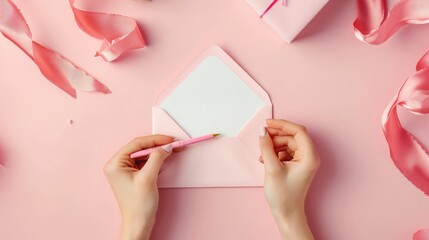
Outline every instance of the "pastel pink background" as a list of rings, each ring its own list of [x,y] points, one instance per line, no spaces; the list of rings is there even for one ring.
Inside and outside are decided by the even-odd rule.
[[[151,108],[158,93],[209,44],[218,44],[267,90],[272,99],[276,118],[285,118],[306,125],[314,138],[322,160],[322,165],[309,194],[307,209],[311,226],[317,238],[322,240],[343,239],[352,240],[373,239],[408,240],[418,228],[429,227],[429,199],[406,180],[392,164],[381,128],[381,115],[385,107],[406,78],[414,72],[415,63],[429,47],[429,26],[411,26],[403,29],[384,45],[370,46],[355,39],[351,25],[355,17],[355,2],[351,0],[332,0],[308,26],[293,44],[287,46],[255,13],[244,0],[176,0],[132,1],[94,0],[83,5],[88,9],[126,14],[138,20],[149,42],[149,48],[134,51],[113,64],[92,57],[100,43],[78,29],[67,1],[46,0],[40,1],[16,0],[32,30],[36,40],[63,54],[98,78],[112,90],[112,95],[80,93],[77,100],[71,98],[47,81],[28,57],[4,37],[0,37],[0,151],[5,167],[0,167],[0,239],[10,240],[33,239],[118,239],[120,216],[113,196],[102,172],[103,165],[116,150],[135,136],[149,134],[151,130]],[[228,189],[161,189],[161,204],[153,239],[191,240],[196,239],[280,239],[265,202],[262,188],[232,188]],[[427,136],[428,128],[420,119],[411,118],[406,121],[420,137]]]

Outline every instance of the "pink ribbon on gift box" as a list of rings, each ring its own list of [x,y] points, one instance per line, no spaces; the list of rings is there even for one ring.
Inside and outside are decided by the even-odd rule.
[[[269,12],[267,11],[271,11],[269,10],[280,0],[273,0],[268,7],[264,10],[260,16],[260,18],[264,17],[265,14]],[[282,6],[284,6],[284,8],[287,4],[286,0],[282,0]]]

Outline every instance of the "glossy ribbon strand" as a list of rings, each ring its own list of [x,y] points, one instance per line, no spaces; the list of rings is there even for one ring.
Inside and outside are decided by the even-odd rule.
[[[429,195],[429,156],[427,152],[415,137],[402,127],[397,112],[397,107],[400,106],[415,114],[425,114],[429,113],[429,67],[427,63],[429,55],[427,53],[419,62],[416,73],[409,77],[400,89],[392,101],[387,107],[382,118],[383,128],[386,139],[389,145],[390,153],[393,161],[397,167],[403,174],[407,178],[418,188],[422,190],[427,195]]]
[[[383,128],[386,139],[388,143],[391,158],[396,166],[405,177],[418,188],[423,191],[426,195],[429,195],[429,156],[427,151],[421,144],[412,134],[402,127],[399,119],[397,110],[398,106],[402,106],[412,113],[420,115],[429,113],[429,53],[428,51],[417,64],[417,72],[408,78],[386,109],[383,115],[382,120]],[[429,240],[429,230],[420,230],[413,235],[413,240]]]
[[[415,114],[425,114],[429,113],[429,51],[421,59],[417,64],[417,72],[407,79],[396,95],[388,106],[383,114],[382,121],[384,134],[388,143],[390,155],[395,165],[408,180],[427,195],[429,195],[429,156],[427,151],[416,138],[401,125],[398,115],[397,108],[400,106]],[[362,41],[371,44],[380,44],[386,41],[399,29],[403,26],[409,24],[424,24],[429,23],[429,0],[399,0],[392,8],[390,12],[387,11],[386,0],[357,0],[357,17],[353,24],[356,37]],[[429,229],[424,230],[420,230],[413,235],[413,240],[429,240]]]
[[[66,58],[34,41],[33,41],[31,32],[22,14],[15,4],[10,0],[0,0],[0,32],[7,38],[24,51],[36,64],[44,76],[51,82],[74,98],[76,98],[76,90],[92,92],[110,93],[110,90],[83,70],[76,66]]]
[[[424,24],[429,23],[429,0],[400,0],[394,5],[390,12],[387,11],[385,0],[357,0],[357,17],[353,24],[354,26],[356,37],[362,41],[371,44],[380,44],[386,41],[401,27],[408,24]]]
[[[389,146],[390,155],[395,165],[404,176],[413,184],[427,195],[429,195],[429,157],[428,153],[417,139],[413,135],[403,128],[399,119],[397,109],[400,106],[415,114],[425,114],[429,113],[429,51],[421,59],[417,64],[417,72],[406,80],[383,114],[382,121],[384,134]],[[422,24],[429,23],[429,0],[399,0],[388,13],[385,0],[357,0],[357,17],[353,24],[356,37],[362,41],[371,44],[380,44],[386,42],[398,29],[408,24]],[[417,231],[413,236],[413,240],[429,240],[429,229]]]
[[[120,15],[104,13],[84,11],[76,8],[75,5],[75,0],[70,0],[70,5],[73,11],[76,22],[82,31],[93,37],[104,41],[103,42],[99,51],[97,51],[96,56],[100,56],[106,61],[114,61],[124,53],[131,50],[145,47],[146,45],[145,41],[140,31],[136,21],[132,18]]]

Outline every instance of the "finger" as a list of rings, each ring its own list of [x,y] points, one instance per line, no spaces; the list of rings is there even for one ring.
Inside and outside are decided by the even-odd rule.
[[[287,120],[277,119],[267,119],[266,122],[267,129],[268,128],[276,129],[281,131],[283,126],[286,121]]]
[[[135,158],[135,164],[136,168],[140,170],[145,164],[147,161],[149,157],[149,155],[146,156],[137,158]],[[173,151],[174,153],[178,153],[183,151],[185,148],[183,147],[179,147],[181,148],[174,148]],[[164,164],[161,169],[160,171],[161,173],[164,167],[165,169],[166,164]]]
[[[174,138],[170,136],[162,135],[151,135],[149,136],[137,137],[119,150],[116,154],[116,156],[120,156],[121,157],[126,156],[128,157],[131,153],[144,149],[156,146],[163,145],[170,143],[174,141]]]
[[[293,154],[292,156],[289,152],[285,151],[276,151],[276,155],[277,154],[280,161],[289,161],[293,159]],[[259,160],[260,163],[264,164],[264,161],[261,155],[258,160]]]
[[[268,128],[266,128],[268,132],[270,135],[271,136],[288,136],[288,134],[279,129],[267,127]]]
[[[173,151],[174,153],[178,153],[183,151],[183,149],[184,151],[186,147],[177,147],[179,148],[174,148]]]
[[[157,149],[151,153],[146,163],[143,167],[137,174],[138,177],[143,177],[148,180],[151,181],[157,181],[158,174],[165,159],[171,154],[172,150],[172,146],[171,144],[167,144]]]
[[[292,132],[288,131],[285,131],[282,129],[275,128],[271,127],[267,127],[267,130],[271,136],[293,136]],[[305,129],[305,127],[299,125],[297,126],[301,126],[300,127]],[[282,119],[281,121],[283,121]]]
[[[315,152],[314,151],[314,146],[310,136],[307,131],[305,127],[285,120],[280,120],[270,119],[268,120],[267,121],[267,126],[271,128],[274,128],[280,130],[289,135],[293,136],[296,144],[296,148],[305,153]],[[312,158],[305,158],[308,159],[314,159]]]
[[[280,130],[285,133],[293,136],[297,134],[302,132],[306,132],[306,130],[304,126],[300,125],[281,119],[269,119],[266,121],[268,129],[269,128],[271,128],[275,129]]]
[[[121,148],[106,164],[104,168],[104,172],[109,175],[113,173],[119,172],[124,168],[136,168],[135,159],[132,159],[128,156],[132,153],[140,150],[144,148],[152,147],[156,145],[167,144],[173,141],[174,139],[173,137],[162,135],[150,135],[152,136],[138,137],[136,138]]]
[[[267,120],[267,125],[269,128],[273,128],[281,131],[286,134],[289,135],[296,137],[298,136],[299,138],[311,141],[310,136],[309,136],[305,127],[285,120],[272,119],[268,119],[270,120]]]
[[[286,152],[292,157],[294,157],[295,153],[296,152],[291,150],[286,146],[282,146],[284,147],[275,148],[275,151],[277,154],[281,152]]]
[[[270,136],[267,132],[265,127],[263,125],[260,130],[260,135],[259,140],[261,155],[264,163],[264,167],[266,172],[275,172],[281,170],[282,166],[281,162],[279,160],[274,148],[272,140]]]
[[[275,148],[278,148],[283,146],[287,146],[290,150],[295,151],[296,149],[296,143],[294,139],[294,137],[290,136],[276,136],[272,137],[273,144]]]

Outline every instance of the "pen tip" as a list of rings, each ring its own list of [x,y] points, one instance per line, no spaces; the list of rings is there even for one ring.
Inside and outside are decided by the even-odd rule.
[[[216,137],[222,135],[220,134],[213,134],[213,137]]]

